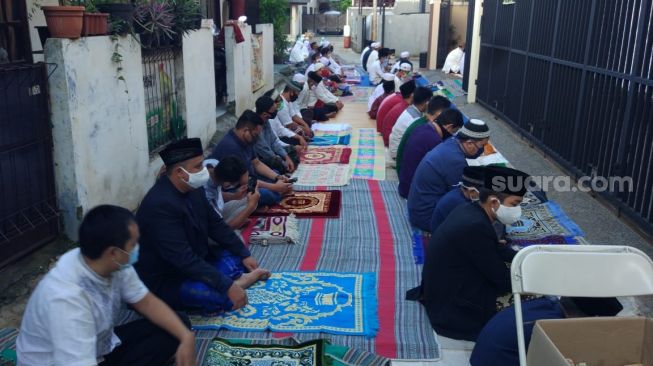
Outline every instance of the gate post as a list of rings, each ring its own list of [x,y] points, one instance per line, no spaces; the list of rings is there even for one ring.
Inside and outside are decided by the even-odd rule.
[[[481,20],[483,9],[482,0],[478,0],[474,2],[474,12],[473,29],[471,30],[472,36],[472,43],[470,48],[468,44],[466,47],[470,49],[470,53],[469,58],[470,58],[469,77],[467,103],[475,103],[477,94],[477,82],[479,65],[481,37],[480,35],[481,27]]]

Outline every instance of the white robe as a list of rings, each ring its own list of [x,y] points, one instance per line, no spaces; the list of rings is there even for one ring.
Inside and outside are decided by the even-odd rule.
[[[367,112],[371,111],[371,108],[375,100],[379,97],[384,94],[383,82],[382,84],[381,82],[375,89],[368,99],[368,105]]]
[[[290,62],[293,63],[299,63],[305,61],[304,52],[304,46],[302,42],[301,41],[297,41],[293,47],[290,54]]]
[[[365,48],[362,52],[360,57],[360,61],[361,67],[363,63],[363,59],[366,52],[368,51],[370,47],[369,46]]]
[[[463,50],[459,46],[457,48],[451,51],[447,56],[443,67],[442,72],[447,73],[453,72],[454,73],[459,73],[461,69],[461,61],[464,54]]]
[[[374,50],[370,53],[370,54],[368,58],[366,66],[368,73],[369,73],[370,68],[374,61],[378,60],[378,51]]]
[[[368,67],[369,80],[373,85],[377,85],[383,81],[383,75],[384,73],[383,68],[381,65],[381,61],[377,59],[376,61],[369,66]]]

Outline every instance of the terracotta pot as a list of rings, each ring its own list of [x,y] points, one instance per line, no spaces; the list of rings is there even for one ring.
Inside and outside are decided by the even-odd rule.
[[[47,25],[52,38],[80,38],[83,24],[84,6],[43,6],[42,9],[45,15]]]
[[[84,13],[82,35],[85,36],[102,35],[106,35],[108,31],[108,18],[109,14],[103,13]]]

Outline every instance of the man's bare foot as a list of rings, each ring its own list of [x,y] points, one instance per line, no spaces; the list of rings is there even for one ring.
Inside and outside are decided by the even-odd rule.
[[[266,280],[270,277],[271,273],[269,270],[260,268],[258,268],[253,271],[248,273],[244,273],[241,277],[235,280],[234,282],[244,289],[246,289],[256,282],[260,280]]]

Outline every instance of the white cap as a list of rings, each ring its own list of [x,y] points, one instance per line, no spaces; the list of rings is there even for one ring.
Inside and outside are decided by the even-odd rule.
[[[331,43],[327,40],[326,40],[322,43],[322,47],[328,47],[330,44]]]
[[[381,43],[377,42],[375,42],[371,44],[371,48],[379,48],[381,47]]]
[[[243,23],[246,22],[247,18],[247,17],[243,15],[244,16],[240,16],[238,19],[238,21]]]
[[[411,54],[407,51],[403,51],[405,52],[401,52],[400,57],[403,58],[408,58],[410,55]]]
[[[307,79],[305,75],[298,73],[294,75],[292,79],[294,82],[302,84],[306,82]]]
[[[407,63],[401,63],[399,67],[400,70],[405,71],[411,71],[411,65]]]
[[[315,64],[315,66],[314,70],[317,71],[323,68],[324,66],[324,64],[320,62],[319,62]]]
[[[385,73],[382,75],[382,79],[386,81],[394,81],[395,77],[394,74],[390,73]]]

